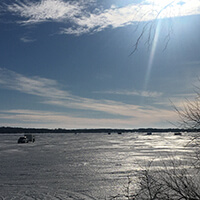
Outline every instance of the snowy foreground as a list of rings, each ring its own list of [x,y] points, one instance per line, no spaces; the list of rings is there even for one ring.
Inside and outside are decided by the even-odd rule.
[[[123,192],[127,182],[127,176],[134,173],[142,168],[148,161],[155,160],[159,166],[159,162],[168,159],[171,154],[181,158],[192,150],[188,147],[183,147],[189,142],[189,137],[186,133],[181,136],[176,136],[172,133],[155,133],[152,135],[147,135],[144,133],[125,133],[121,135],[113,132],[110,136],[106,133],[97,134],[87,133],[81,134],[35,134],[36,138],[36,143],[17,144],[17,140],[23,134],[0,134],[0,200],[37,200],[92,200],[108,199],[112,195],[116,195]]]

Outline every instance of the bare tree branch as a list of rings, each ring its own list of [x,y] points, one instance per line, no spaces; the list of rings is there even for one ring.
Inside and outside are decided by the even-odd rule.
[[[155,38],[157,26],[158,26],[158,21],[161,14],[175,2],[174,0],[168,4],[166,5],[158,11],[157,10],[153,10],[151,11],[152,13],[155,12],[157,13],[154,19],[145,23],[142,28],[142,32],[141,30],[140,34],[136,40],[136,42],[134,44],[133,49],[129,56],[130,56],[135,53],[138,49],[140,43],[145,33],[147,33],[147,38],[144,44],[148,46],[148,50],[151,47]],[[168,31],[164,40],[164,45],[163,52],[167,47],[171,38],[171,35],[173,31],[172,26],[170,26],[170,29]],[[144,16],[148,14],[150,12],[147,12]],[[136,29],[137,31],[138,27],[138,25]]]

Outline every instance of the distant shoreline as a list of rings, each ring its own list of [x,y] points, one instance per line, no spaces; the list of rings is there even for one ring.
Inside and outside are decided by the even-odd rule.
[[[200,132],[200,129],[189,129],[171,128],[162,128],[164,129],[158,128],[147,128],[129,129],[118,129],[106,128],[82,129],[64,129],[58,128],[54,129],[40,128],[29,128],[11,127],[0,127],[0,134],[13,133],[106,133],[104,132],[111,133],[116,133],[137,132],[145,133],[150,132],[189,132]]]

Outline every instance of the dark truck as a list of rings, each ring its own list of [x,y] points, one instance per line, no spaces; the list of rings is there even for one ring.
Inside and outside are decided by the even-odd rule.
[[[35,136],[31,134],[25,134],[25,135],[21,137],[18,139],[18,143],[24,143],[35,142]]]

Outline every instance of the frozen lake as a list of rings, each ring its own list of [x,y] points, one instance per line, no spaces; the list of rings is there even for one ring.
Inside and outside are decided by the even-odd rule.
[[[45,200],[88,200],[92,199],[99,200],[108,199],[110,195],[115,195],[122,193],[127,182],[127,176],[134,173],[136,170],[140,170],[145,163],[154,159],[159,164],[159,160],[166,160],[171,153],[181,158],[190,151],[189,147],[184,147],[190,139],[186,133],[181,136],[174,136],[173,133],[154,133],[148,136],[144,133],[124,133],[120,135],[113,133],[109,135],[106,133],[95,134],[89,133],[83,133],[81,134],[35,134],[36,138],[36,143],[21,144],[17,144],[17,140],[23,134],[0,134],[0,199],[5,200],[34,200],[38,199]]]

